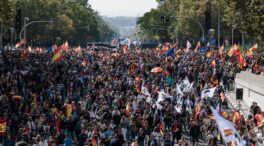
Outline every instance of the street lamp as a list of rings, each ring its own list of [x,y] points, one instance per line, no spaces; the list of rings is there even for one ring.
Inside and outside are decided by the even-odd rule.
[[[10,43],[11,49],[12,51],[13,41],[14,28],[12,27],[9,28],[10,32]]]
[[[22,33],[26,28],[27,27],[32,24],[35,23],[52,23],[55,21],[50,20],[52,21],[32,21],[23,26],[23,28],[21,29],[19,37],[20,37],[20,40],[22,40]],[[25,39],[25,38],[24,37],[24,39]]]
[[[27,44],[26,39],[26,27],[25,27],[24,32],[24,49],[26,46],[26,42]],[[29,19],[30,18],[26,17],[24,19],[24,26],[27,26],[26,25],[27,21],[29,21]]]
[[[236,29],[236,25],[233,25],[232,28],[232,44],[233,46],[233,41],[234,29]]]
[[[2,32],[2,30],[3,24],[1,20],[0,25],[0,49],[2,49],[3,45],[2,41],[3,43],[2,37],[3,39],[2,35],[3,37]]]

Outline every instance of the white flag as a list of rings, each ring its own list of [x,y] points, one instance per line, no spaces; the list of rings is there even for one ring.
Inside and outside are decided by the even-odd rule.
[[[202,98],[207,97],[208,97],[212,98],[216,89],[216,87],[212,88],[206,89],[202,91],[201,96]]]
[[[227,120],[221,116],[220,115],[216,110],[211,107],[210,107],[215,120],[218,126],[218,130],[220,131],[222,137],[226,144],[227,143],[228,143],[232,141],[235,141],[237,146],[244,146],[243,141],[241,137],[235,127],[233,123]]]
[[[186,49],[186,53],[188,53],[189,52],[191,47],[192,47],[191,43],[187,40]]]

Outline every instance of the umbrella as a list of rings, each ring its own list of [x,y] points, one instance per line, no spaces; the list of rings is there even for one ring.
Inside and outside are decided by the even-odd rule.
[[[151,72],[154,73],[159,73],[163,72],[163,69],[160,67],[156,67],[152,69]]]
[[[22,96],[16,95],[15,94],[12,98],[15,100],[21,100],[22,98]]]

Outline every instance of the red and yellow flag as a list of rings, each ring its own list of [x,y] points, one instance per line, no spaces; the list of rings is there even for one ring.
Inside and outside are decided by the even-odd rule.
[[[229,116],[227,112],[219,112],[225,119],[229,119]]]
[[[242,70],[243,69],[245,62],[244,56],[241,54],[240,53],[239,62],[239,66]]]
[[[67,40],[62,46],[63,49],[67,52],[68,52],[69,46]]]
[[[234,55],[234,51],[237,50],[238,46],[239,45],[234,44],[229,50],[227,54],[229,57],[233,56]]]
[[[128,51],[128,46],[126,45],[125,44],[123,48],[123,52],[125,55]]]
[[[256,51],[258,46],[256,43],[255,45],[250,48],[247,52],[247,56],[250,57],[253,55],[253,51]]]
[[[224,133],[225,137],[232,135],[233,135],[233,131],[231,129],[228,129],[224,130]]]
[[[201,46],[201,42],[199,41],[198,41],[196,46],[194,50],[195,50],[196,53]]]
[[[7,120],[4,118],[0,118],[0,136],[2,136],[6,134],[6,132]]]
[[[222,45],[219,49],[218,53],[219,53],[220,58],[222,58],[223,51],[224,49],[224,45]]]
[[[258,128],[262,127],[263,125],[264,127],[264,114],[256,114],[255,116],[255,120],[256,118]]]
[[[92,138],[92,146],[97,146],[97,144],[95,138]]]
[[[214,69],[216,67],[216,63],[215,59],[211,62],[211,65]]]
[[[64,48],[60,47],[56,50],[55,51],[52,57],[52,63],[55,63],[59,61],[63,58],[63,49]]]
[[[16,43],[15,47],[18,48],[24,44],[25,42],[25,40],[23,38],[22,40]]]
[[[236,111],[234,111],[232,117],[232,121],[235,123],[237,123],[241,117],[241,115]]]

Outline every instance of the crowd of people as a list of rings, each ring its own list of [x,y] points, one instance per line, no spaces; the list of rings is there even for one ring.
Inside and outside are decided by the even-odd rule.
[[[14,146],[18,141],[20,144],[42,146],[120,146],[124,145],[145,146],[170,146],[176,144],[180,146],[198,145],[201,140],[209,146],[214,146],[222,142],[215,120],[210,115],[210,106],[217,108],[222,112],[231,113],[226,97],[224,98],[223,93],[230,91],[237,73],[240,69],[236,58],[227,56],[225,52],[221,56],[214,50],[209,57],[204,53],[192,51],[186,52],[182,49],[178,49],[172,56],[165,58],[163,50],[134,48],[125,52],[121,49],[117,51],[94,49],[90,47],[77,52],[72,49],[65,51],[61,60],[57,62],[50,63],[51,54],[5,50],[0,57],[0,118],[6,120],[6,132],[1,134],[1,141],[3,146]],[[254,132],[256,121],[254,116],[262,110],[255,104],[251,107],[254,112],[249,118],[241,116],[235,123],[240,134],[245,142],[245,146],[252,146],[256,143]],[[253,67],[254,73],[258,73],[261,68],[255,69],[256,64],[263,67],[263,55],[247,59],[249,65]],[[201,97],[201,92],[205,89],[211,88],[213,86],[217,88],[212,98]],[[187,80],[191,85],[189,90],[176,89]],[[152,71],[156,66],[163,70]]]

